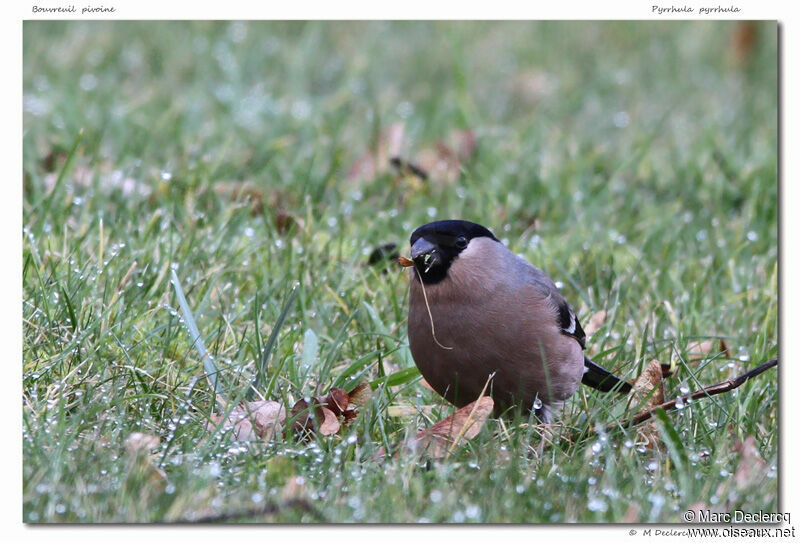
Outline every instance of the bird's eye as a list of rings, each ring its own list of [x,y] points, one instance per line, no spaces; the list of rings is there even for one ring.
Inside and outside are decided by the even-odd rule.
[[[466,248],[468,244],[468,241],[466,237],[462,236],[461,236],[456,240],[455,245],[457,248],[462,249]]]

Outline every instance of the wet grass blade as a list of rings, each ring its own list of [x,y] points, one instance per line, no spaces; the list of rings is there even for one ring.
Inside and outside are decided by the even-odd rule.
[[[386,383],[386,386],[395,386],[408,383],[419,377],[421,375],[417,367],[410,367],[393,373],[387,376],[376,379],[370,382],[371,387],[374,389],[383,383]]]
[[[49,212],[56,195],[57,194],[75,155],[79,145],[83,137],[83,129],[80,129],[75,139],[72,147],[66,158],[66,160],[49,194],[44,201],[42,210],[41,211],[41,216],[46,217]]]
[[[256,365],[256,371],[255,376],[247,395],[249,399],[253,399],[255,392],[259,389],[265,378],[267,365],[277,340],[278,334],[288,314],[292,307],[298,291],[298,285],[295,283],[286,301],[266,343],[259,359]],[[274,377],[265,393],[269,394],[274,383]]]
[[[212,358],[209,354],[200,335],[199,331],[177,275],[172,269],[172,282],[176,292],[182,315],[193,345],[196,349],[202,358],[205,372],[211,383],[215,397],[221,393],[219,385],[219,369]]]

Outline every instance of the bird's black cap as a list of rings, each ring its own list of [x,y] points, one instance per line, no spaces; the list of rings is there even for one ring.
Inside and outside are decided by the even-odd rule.
[[[421,237],[431,237],[430,241],[441,239],[445,241],[449,238],[456,239],[462,236],[469,240],[478,237],[488,237],[498,242],[498,240],[490,230],[479,224],[463,220],[442,220],[429,223],[419,227],[412,234],[410,240],[411,246]]]
[[[452,262],[468,245],[473,238],[485,237],[498,241],[492,232],[479,224],[462,220],[443,220],[429,223],[417,228],[411,235],[410,242],[412,249],[412,258],[423,282],[427,284],[434,284],[443,280],[446,276]]]

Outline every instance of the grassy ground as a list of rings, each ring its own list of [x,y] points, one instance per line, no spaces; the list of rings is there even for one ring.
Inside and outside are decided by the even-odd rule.
[[[639,446],[635,430],[596,435],[589,430],[626,416],[627,401],[583,389],[568,403],[552,446],[540,447],[542,430],[519,421],[489,421],[478,436],[446,461],[427,462],[409,455],[378,461],[374,453],[452,411],[414,378],[377,386],[369,405],[343,434],[302,443],[281,435],[269,443],[234,443],[230,435],[205,429],[215,402],[202,365],[181,318],[169,271],[179,276],[203,338],[223,372],[222,395],[229,399],[244,391],[293,284],[298,294],[268,361],[269,396],[287,402],[414,367],[406,346],[407,276],[365,265],[368,253],[382,242],[405,244],[413,228],[435,218],[466,218],[488,225],[511,247],[558,279],[584,324],[600,308],[609,311],[604,325],[589,342],[595,360],[632,379],[650,359],[677,362],[676,375],[666,382],[667,397],[736,375],[777,354],[777,73],[775,24],[738,27],[735,23],[288,23],[91,23],[27,22],[24,28],[23,517],[26,522],[170,521],[265,509],[245,520],[357,522],[681,522],[681,512],[696,503],[720,510],[777,511],[777,373],[773,370],[732,393],[693,403],[657,423],[667,446],[653,450]],[[384,166],[387,130],[405,126],[394,152],[421,163],[457,131],[474,130],[478,151],[465,156],[455,180],[439,173],[422,182]],[[135,431],[160,438],[152,459],[125,452],[124,440]],[[432,406],[432,413],[395,418],[388,407]],[[710,338],[715,348],[700,360],[690,357],[691,342]],[[350,175],[372,155],[380,155],[376,175]],[[724,338],[730,352],[718,355],[717,338]]]

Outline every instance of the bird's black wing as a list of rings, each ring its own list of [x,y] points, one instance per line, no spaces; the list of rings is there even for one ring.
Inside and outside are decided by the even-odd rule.
[[[581,348],[585,350],[586,340],[586,335],[580,324],[573,309],[561,294],[556,286],[549,277],[536,267],[531,266],[535,285],[552,303],[556,310],[560,332],[573,338],[580,344]],[[588,357],[584,356],[584,373],[582,379],[582,383],[603,392],[615,390],[621,393],[628,393],[632,388],[630,384],[593,362]]]
[[[585,343],[586,335],[579,322],[572,307],[562,297],[558,296],[555,301],[558,314],[560,331],[564,334],[573,337],[580,344],[582,349],[585,349]]]
[[[632,389],[631,385],[595,363],[584,355],[584,373],[582,379],[582,383],[603,392],[609,392],[613,390],[626,394]],[[555,302],[558,313],[559,325],[561,333],[572,337],[585,349],[586,336],[572,308],[563,297],[554,293],[550,298]]]

